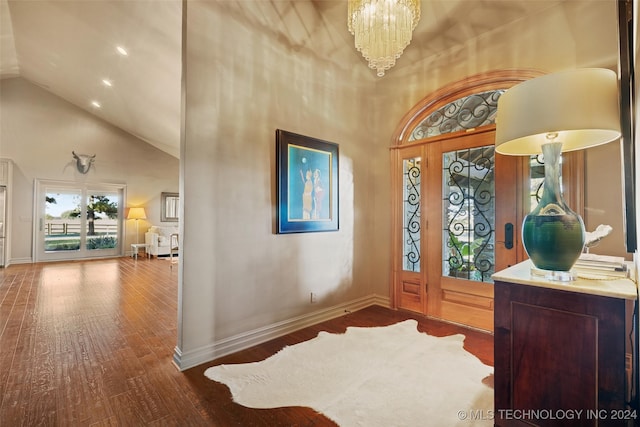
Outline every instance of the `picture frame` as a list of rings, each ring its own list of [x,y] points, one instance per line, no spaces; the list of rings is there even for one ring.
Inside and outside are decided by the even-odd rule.
[[[339,181],[339,148],[338,144],[278,129],[276,129],[276,152],[277,196],[276,218],[278,234],[313,232],[335,231],[339,230],[339,199],[338,195]]]
[[[179,210],[179,193],[161,192],[161,222],[178,222],[179,220],[178,210]]]

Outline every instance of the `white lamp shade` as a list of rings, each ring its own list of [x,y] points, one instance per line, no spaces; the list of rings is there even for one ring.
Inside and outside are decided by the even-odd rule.
[[[131,209],[130,207],[127,217],[127,219],[146,219],[146,214],[144,208],[140,207],[132,207]]]
[[[556,141],[562,143],[562,151],[571,151],[608,143],[621,137],[620,124],[618,87],[616,73],[607,69],[586,68],[549,74],[520,83],[507,90],[499,99],[496,121],[496,152],[508,155],[533,155],[542,153],[541,146],[551,141],[546,137],[550,133],[558,133]]]

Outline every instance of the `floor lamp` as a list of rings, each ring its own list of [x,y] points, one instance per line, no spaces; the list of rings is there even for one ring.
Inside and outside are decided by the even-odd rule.
[[[136,228],[136,244],[138,244],[139,234],[139,220],[142,219],[146,219],[146,214],[144,208],[140,207],[132,207],[131,209],[130,207],[127,217],[127,219],[133,219],[135,220]]]

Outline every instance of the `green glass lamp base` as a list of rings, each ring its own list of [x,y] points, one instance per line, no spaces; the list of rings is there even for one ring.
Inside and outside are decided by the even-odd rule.
[[[571,211],[567,211],[564,215],[527,215],[523,223],[523,244],[532,262],[538,269],[552,271],[566,272],[570,271],[582,252],[584,243],[584,225],[581,217]]]
[[[531,261],[537,269],[553,272],[569,272],[579,257],[583,249],[585,232],[584,224],[581,217],[567,206],[562,196],[560,181],[560,159],[562,143],[552,142],[541,146],[545,161],[545,177],[543,194],[536,208],[524,218],[522,229],[523,244]],[[555,274],[560,278],[570,277],[570,274]]]

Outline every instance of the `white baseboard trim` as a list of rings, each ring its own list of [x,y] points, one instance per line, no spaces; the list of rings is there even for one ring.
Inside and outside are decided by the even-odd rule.
[[[374,305],[379,305],[385,307],[390,307],[390,297],[373,294],[368,296],[331,307],[312,312],[233,336],[196,349],[184,352],[177,346],[174,351],[173,362],[179,370],[183,371],[218,358],[265,342],[270,340],[325,321]]]
[[[11,259],[7,266],[13,264],[29,264],[34,262],[32,258],[30,257],[25,257],[23,258],[11,258]]]

